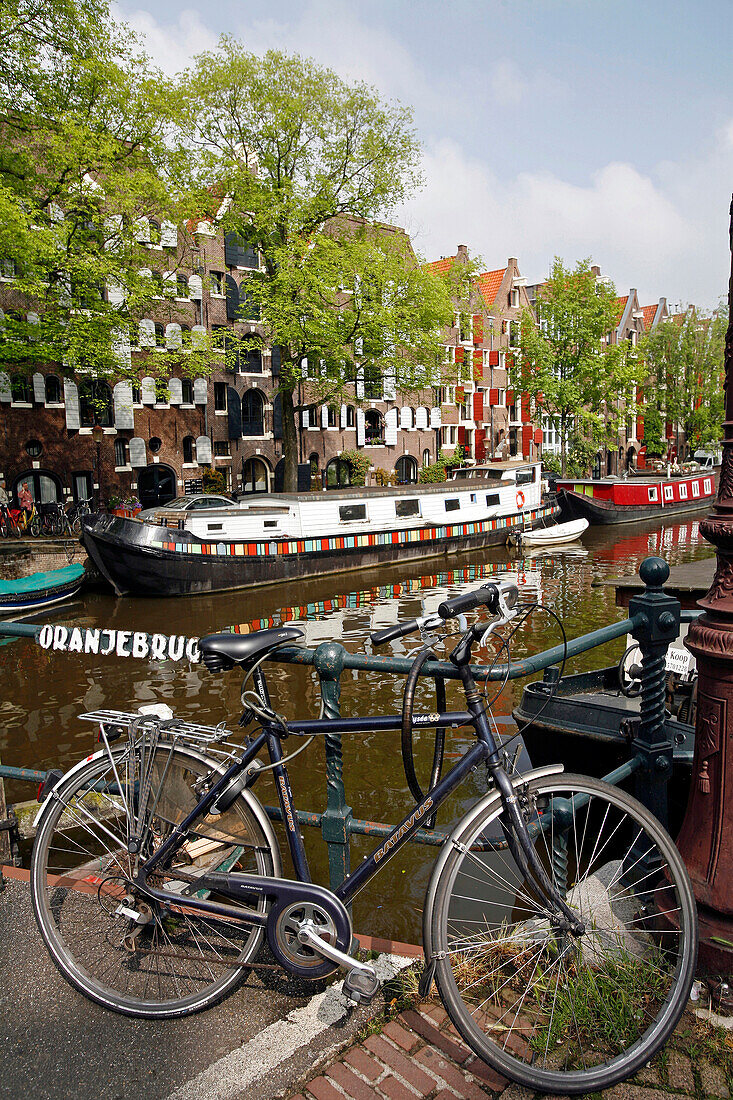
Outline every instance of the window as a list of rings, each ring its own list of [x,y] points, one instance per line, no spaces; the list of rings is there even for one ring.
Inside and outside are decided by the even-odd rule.
[[[674,491],[672,485],[664,485],[664,497],[665,501],[673,501]]]
[[[244,462],[242,472],[243,490],[246,492],[268,492],[268,469],[263,460],[253,457]]]
[[[224,382],[214,382],[214,406],[216,412],[227,412],[227,384]]]
[[[396,463],[395,470],[398,484],[413,484],[417,482],[418,470],[417,462],[415,458],[408,455],[403,455]]]
[[[45,392],[45,399],[47,404],[60,404],[62,400],[61,391],[61,386],[59,378],[54,375],[47,375],[44,380]]]
[[[500,495],[497,493],[486,494],[486,506],[491,507],[498,506],[500,503]]]
[[[181,342],[183,347],[187,348],[191,346],[191,331],[190,327],[184,324],[180,324],[181,334]]]
[[[248,347],[241,350],[240,355],[240,373],[251,373],[262,374],[262,356],[261,349],[257,347]]]
[[[217,457],[230,457],[230,446],[229,441],[214,441],[214,455]]]
[[[194,464],[196,460],[195,459],[194,454],[195,440],[193,436],[187,436],[183,438],[182,442],[183,464]]]
[[[351,428],[355,427],[355,408],[352,406],[347,406],[346,413],[346,427]]]
[[[189,293],[188,280],[186,276],[182,274],[179,274],[176,279],[176,291],[177,297],[187,299],[189,298]]]
[[[340,520],[345,522],[366,520],[366,505],[347,505],[339,507],[339,516]]]
[[[181,383],[182,401],[182,405],[194,405],[193,382],[189,379],[182,379]]]
[[[249,390],[242,396],[241,410],[242,436],[264,436],[264,403],[262,395],[256,390]]]
[[[141,405],[142,401],[141,396],[141,386],[137,383],[132,383],[132,399],[133,405]]]
[[[255,269],[259,267],[258,253],[243,236],[235,232],[230,232],[225,235],[225,261],[228,266]]]
[[[327,464],[325,472],[325,489],[335,489],[349,487],[351,484],[351,467],[347,460],[339,458],[334,458]]]
[[[519,485],[531,483],[535,481],[535,470],[533,467],[528,469],[521,469],[517,471],[516,478],[516,484]]]
[[[364,395],[367,399],[376,400],[383,400],[383,382],[379,368],[373,365],[367,365],[364,369]]]
[[[431,454],[429,449],[424,449],[422,455],[422,461],[423,467],[428,467],[431,463]]]
[[[239,287],[239,307],[237,313],[237,319],[242,320],[259,321],[261,317],[260,309],[247,290],[248,279],[243,279]]]
[[[169,405],[170,392],[168,383],[165,379],[157,377],[154,381],[155,393],[155,401],[156,405]]]
[[[226,290],[225,277],[224,272],[213,271],[209,272],[210,288],[210,293],[215,296],[225,297]]]
[[[128,458],[128,441],[122,437],[118,437],[114,442],[114,455],[116,468],[123,468],[129,465]]]
[[[376,410],[368,410],[365,416],[365,441],[367,445],[382,445],[384,442],[383,419],[381,413]]]
[[[698,498],[700,495],[700,485],[699,481],[695,481],[691,483],[692,495],[694,498]]]
[[[159,322],[155,322],[155,327],[156,347],[165,347],[165,333],[163,324]]]
[[[5,279],[13,279],[16,275],[17,271],[15,259],[4,257],[0,259],[0,276]]]
[[[157,454],[161,450],[162,446],[162,440],[158,437],[151,437],[148,445],[150,450],[152,454]]]
[[[109,386],[104,381],[84,380],[79,387],[80,427],[92,427],[96,426],[111,427],[113,423],[113,411],[112,394]]]
[[[337,417],[337,410],[335,406],[329,405],[327,411],[327,424],[329,428],[335,428],[338,426]]]
[[[161,233],[160,224],[154,219],[149,219],[148,222],[149,223],[148,238],[149,243],[153,245],[160,245]]]
[[[32,404],[32,396],[28,378],[24,375],[17,374],[12,376],[11,381],[11,391],[12,403],[25,404]]]
[[[449,498],[444,501],[445,512],[459,510],[460,506],[459,498]]]
[[[320,411],[318,405],[310,405],[307,410],[309,429],[315,429],[320,427]]]
[[[26,452],[32,459],[39,458],[43,451],[43,447],[40,441],[36,439],[31,439],[26,442],[25,447]]]
[[[648,488],[648,496],[649,502],[658,502],[658,491],[656,486]],[[680,485],[680,497],[687,497],[687,485]]]
[[[471,342],[472,336],[472,319],[470,315],[466,313],[461,313],[459,316],[459,338],[461,343],[466,343]]]
[[[416,499],[405,499],[395,501],[395,513],[398,518],[404,518],[420,515],[420,502]]]

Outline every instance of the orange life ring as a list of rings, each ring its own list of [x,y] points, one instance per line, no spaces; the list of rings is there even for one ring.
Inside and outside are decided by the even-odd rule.
[[[523,508],[525,502],[525,498],[524,494],[521,490],[516,493],[516,504],[519,509]]]

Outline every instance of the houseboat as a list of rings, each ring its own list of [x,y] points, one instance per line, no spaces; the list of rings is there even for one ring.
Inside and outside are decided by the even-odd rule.
[[[585,518],[592,524],[613,524],[642,521],[657,518],[662,519],[681,514],[700,510],[713,502],[715,495],[715,478],[712,473],[669,478],[657,477],[623,479],[570,480],[558,478],[557,485],[558,500],[565,520]]]
[[[386,489],[368,488],[298,494],[254,495],[229,507],[189,510],[164,505],[142,520],[108,515],[85,517],[81,536],[92,561],[119,595],[176,596],[250,587],[319,575],[359,570],[394,562],[441,557],[503,543],[513,528],[537,526],[557,512],[557,504],[542,501],[540,463],[493,463],[490,476],[455,479],[438,485],[417,485]]]

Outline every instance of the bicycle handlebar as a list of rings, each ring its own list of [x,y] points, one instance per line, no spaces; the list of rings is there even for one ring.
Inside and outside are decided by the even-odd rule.
[[[499,585],[491,583],[458,595],[441,603],[438,608],[438,613],[442,619],[448,619],[470,610],[486,605],[492,613],[498,611],[499,592]]]
[[[441,621],[456,617],[466,611],[485,606],[494,614],[504,613],[516,605],[518,598],[518,587],[514,582],[503,581],[498,583],[490,583],[442,602],[438,608],[437,614],[420,617],[370,634],[373,646],[380,646],[390,641],[408,634],[425,626],[434,627],[441,625]]]

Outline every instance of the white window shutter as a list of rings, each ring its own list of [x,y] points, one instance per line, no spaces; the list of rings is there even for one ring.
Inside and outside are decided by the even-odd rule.
[[[115,427],[119,429],[134,429],[134,417],[132,395],[132,384],[128,381],[120,381],[114,386],[113,393]]]
[[[167,271],[164,276],[165,289],[170,295],[172,291],[172,296],[176,296],[177,292],[177,275],[175,271]]]
[[[309,426],[309,411],[306,409],[302,411],[302,416],[301,420],[302,428],[307,429]]]
[[[166,220],[162,222],[161,229],[160,242],[163,247],[176,248],[178,241],[178,235],[177,226],[171,222]]]
[[[302,378],[308,378],[308,361],[307,357],[303,357],[301,364],[301,374]]]
[[[356,414],[357,446],[362,447],[365,445],[365,415],[363,410],[357,408]]]
[[[151,319],[143,319],[139,321],[139,345],[141,348],[146,347],[155,347],[156,343],[155,322]]]
[[[326,405],[321,406],[321,427],[325,429],[328,427],[328,409]]]
[[[156,402],[155,381],[151,376],[147,376],[142,379],[141,386],[141,395],[142,403],[146,405],[154,405]]]
[[[178,323],[172,322],[167,325],[165,330],[166,346],[169,351],[181,349],[182,345],[182,334],[181,327]]]
[[[34,400],[39,403],[44,404],[45,402],[45,380],[43,374],[39,373],[33,373],[33,382]]]
[[[32,311],[27,313],[26,318],[28,325],[36,327],[36,331],[29,330],[28,337],[30,342],[37,342],[40,337],[40,319],[38,314]]]
[[[362,399],[364,396],[364,371],[363,367],[357,367],[356,384],[355,389],[357,398]]]
[[[441,408],[439,407],[433,407],[430,414],[430,425],[431,429],[438,429],[442,427],[442,417]]]
[[[201,325],[194,325],[192,328],[191,346],[193,350],[203,350],[206,346],[206,338],[207,330],[205,326]]]
[[[64,378],[64,398],[66,413],[66,426],[70,429],[79,429],[80,425],[80,410],[77,384],[70,379]]]
[[[123,287],[118,283],[111,279],[107,279],[106,285],[107,293],[107,299],[110,305],[114,307],[119,307],[123,305],[125,301],[125,293]]]
[[[194,380],[194,403],[198,405],[203,404],[203,405],[207,404],[207,381],[203,378],[198,378]]]
[[[170,405],[181,405],[183,396],[182,393],[182,379],[174,377],[169,380],[169,401]]]
[[[12,394],[10,378],[6,372],[0,370],[0,402],[5,403],[10,403],[12,399]]]
[[[58,225],[66,219],[63,211],[55,202],[51,202],[48,208],[50,220]],[[120,217],[120,223],[121,221],[121,215]]]
[[[191,274],[188,279],[189,297],[191,300],[200,301],[203,295],[203,285],[201,276],[197,274]]]
[[[117,329],[112,338],[112,345],[115,356],[123,370],[131,367],[131,348],[128,334],[125,329]]]
[[[138,243],[150,243],[150,227],[148,217],[140,217],[135,221],[134,226],[135,237]]]
[[[383,381],[384,400],[389,401],[394,401],[396,398],[396,380],[394,370],[388,370],[384,372]]]
[[[412,417],[411,410],[408,406],[403,406],[400,411],[400,430],[410,430],[412,427]]]
[[[392,408],[386,413],[385,422],[385,442],[387,446],[396,446],[397,442],[397,429],[398,409]]]
[[[104,244],[105,250],[116,251],[120,248],[122,241],[123,223],[123,219],[122,215],[111,215],[106,218],[104,223],[105,231],[105,237]]]
[[[340,425],[341,429],[345,429],[347,425],[347,407],[343,404],[340,409]]]
[[[415,420],[415,428],[418,430],[426,430],[428,427],[428,410],[424,407],[418,407],[416,411]]]
[[[196,438],[196,460],[199,465],[210,465],[212,461],[212,450],[211,441],[208,436],[203,435]]]
[[[129,451],[130,465],[136,468],[147,466],[146,446],[145,441],[142,437],[134,437],[129,440]]]

